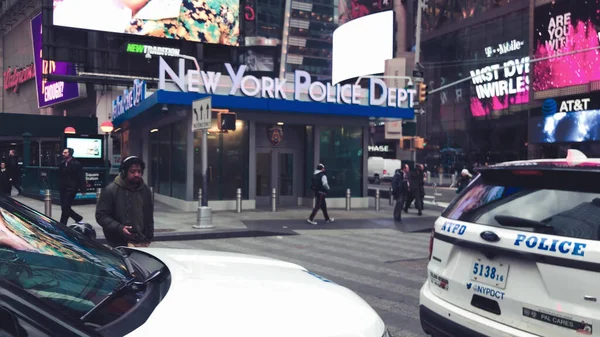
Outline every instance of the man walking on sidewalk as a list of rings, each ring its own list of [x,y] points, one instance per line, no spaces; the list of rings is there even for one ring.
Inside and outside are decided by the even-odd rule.
[[[18,195],[22,194],[22,190],[20,185],[21,175],[21,168],[19,167],[19,163],[18,158],[15,150],[10,150],[8,158],[6,163],[6,167],[9,175],[9,179],[12,185],[9,190],[8,195],[11,196],[12,186],[13,186],[17,189]]]
[[[315,194],[315,204],[311,214],[307,220],[308,223],[314,225],[318,225],[314,218],[319,209],[321,209],[325,218],[326,223],[331,223],[335,220],[329,217],[327,210],[326,199],[327,194],[330,189],[325,171],[325,168],[323,164],[319,164],[316,169],[312,178],[312,182],[311,187]]]
[[[103,190],[97,203],[95,216],[98,223],[102,228],[106,239],[111,247],[125,246],[148,247],[152,240],[154,235],[153,201],[150,189],[144,182],[142,176],[145,169],[145,162],[136,156],[129,156],[121,163],[119,176]]]
[[[81,191],[82,195],[85,195],[86,189],[86,183],[82,164],[73,157],[74,150],[71,148],[64,149],[62,154],[64,160],[59,165],[59,189],[62,214],[61,213],[60,223],[66,225],[69,218],[73,218],[77,222],[81,222],[84,218],[72,209],[72,205],[76,197],[77,192]]]

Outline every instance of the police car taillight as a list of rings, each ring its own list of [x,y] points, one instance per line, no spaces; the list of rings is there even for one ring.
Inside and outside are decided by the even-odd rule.
[[[435,232],[435,228],[433,228],[430,236],[429,249],[429,261],[431,258],[433,249],[434,237]]]

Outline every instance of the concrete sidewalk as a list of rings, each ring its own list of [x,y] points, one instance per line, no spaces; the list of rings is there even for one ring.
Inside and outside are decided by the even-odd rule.
[[[183,212],[156,201],[154,214],[155,224],[155,238],[162,241],[184,239],[207,239],[291,234],[288,228],[305,229],[319,229],[323,227],[308,225],[305,221],[312,210],[306,207],[280,208],[275,212],[268,210],[248,210],[238,214],[231,211],[223,211],[213,212],[213,223],[216,227],[209,229],[196,229],[192,227],[196,222],[197,216],[196,212]],[[356,223],[363,224],[367,227],[380,220],[393,222],[392,217],[392,208],[387,201],[381,200],[379,212],[374,209],[374,197],[370,199],[370,209],[360,209],[348,211],[344,209],[329,209],[330,216],[336,220],[333,224],[327,225],[327,229],[343,229],[346,224],[353,223],[352,228],[357,227]],[[413,210],[403,216],[404,222],[413,222],[425,226],[439,216],[443,208],[426,203],[423,216],[418,217]],[[95,220],[95,204],[73,206],[74,210],[83,216],[85,222],[91,223],[96,229],[99,240],[105,239],[102,230]],[[44,214],[44,205],[42,201],[21,196],[13,196],[14,199]],[[61,213],[60,206],[53,204],[51,218],[59,220]],[[324,224],[323,217],[320,211],[316,218],[320,225]],[[277,228],[273,227],[273,222],[277,223]],[[261,227],[262,223],[269,224]]]

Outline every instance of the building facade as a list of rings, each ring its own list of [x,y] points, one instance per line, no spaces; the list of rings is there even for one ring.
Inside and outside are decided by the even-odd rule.
[[[189,80],[184,80],[179,70],[168,68],[165,62],[162,72],[174,80],[162,82],[157,91],[147,91],[144,99],[127,109],[116,111],[113,120],[122,141],[122,156],[133,154],[142,156],[148,164],[147,180],[154,189],[157,199],[180,209],[189,210],[195,209],[202,180],[201,131],[192,131],[193,116],[192,107],[194,101],[206,97],[212,98],[212,125],[208,132],[208,191],[209,205],[216,210],[235,209],[236,190],[241,187],[245,209],[270,207],[272,190],[276,189],[278,206],[311,205],[313,196],[309,183],[317,164],[323,163],[327,169],[331,190],[328,203],[331,207],[344,207],[347,189],[351,191],[353,207],[367,207],[366,164],[370,117],[412,116],[413,110],[375,101],[364,88],[348,86],[338,89],[314,80],[307,72],[295,72],[303,80],[282,84],[275,94],[268,93],[270,79],[247,76],[240,78],[220,73],[216,82],[201,81],[191,87]],[[221,132],[218,127],[218,113],[224,111],[237,113],[236,131]]]
[[[461,2],[435,1],[425,10],[423,22],[422,63],[425,68],[425,79],[430,88],[437,88],[464,78],[470,79],[430,95],[426,107],[427,113],[419,119],[418,134],[424,136],[429,146],[419,152],[418,160],[443,165],[446,171],[471,165],[521,159],[563,155],[564,149],[574,147],[585,149],[592,155],[596,154],[592,139],[586,136],[579,143],[561,133],[555,137],[544,136],[551,124],[540,123],[542,104],[552,105],[548,99],[559,102],[595,97],[600,77],[597,70],[597,56],[595,51],[578,52],[573,56],[559,56],[561,54],[598,46],[597,20],[594,14],[599,8],[597,3],[560,0],[553,2],[540,0],[500,1],[484,1]]]

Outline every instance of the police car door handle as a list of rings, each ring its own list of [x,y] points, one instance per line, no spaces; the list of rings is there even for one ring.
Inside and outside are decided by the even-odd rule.
[[[597,302],[597,298],[592,296],[585,295],[584,298],[587,301]]]

